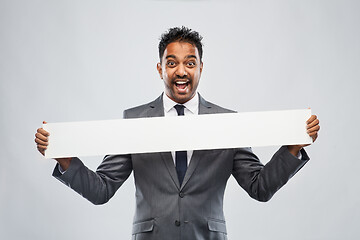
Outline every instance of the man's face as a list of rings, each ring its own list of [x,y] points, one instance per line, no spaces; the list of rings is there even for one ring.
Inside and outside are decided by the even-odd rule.
[[[203,65],[200,59],[199,53],[197,48],[193,45],[189,43],[185,42],[173,42],[167,45],[162,58],[162,62],[157,64],[157,68],[161,78],[163,79],[165,86],[165,94],[174,101],[178,103],[182,104],[188,101],[194,96],[199,83]]]

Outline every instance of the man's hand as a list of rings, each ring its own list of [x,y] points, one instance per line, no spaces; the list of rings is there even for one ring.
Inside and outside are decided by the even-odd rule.
[[[313,139],[313,142],[315,142],[318,136],[318,133],[320,129],[319,120],[318,120],[316,115],[312,115],[307,121],[307,132],[312,139]],[[311,144],[307,144],[305,145],[291,145],[287,146],[291,154],[292,154],[295,156],[297,156],[299,152],[302,148],[307,146]]]
[[[35,135],[35,143],[36,141],[38,151],[43,155],[45,155],[45,150],[47,149],[48,143],[48,137],[50,134],[42,128],[38,128],[37,131],[37,133]],[[58,162],[63,170],[67,170],[67,169],[69,166],[72,158],[56,158],[55,160]],[[43,120],[43,124],[45,124],[48,122],[44,121]]]

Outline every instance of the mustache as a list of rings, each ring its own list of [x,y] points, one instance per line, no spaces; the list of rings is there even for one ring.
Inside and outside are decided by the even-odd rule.
[[[192,80],[192,78],[188,76],[184,75],[186,76],[181,76],[177,75],[175,76],[171,79],[172,81],[173,82],[177,82],[175,81],[180,79],[183,80],[188,80],[190,83]]]

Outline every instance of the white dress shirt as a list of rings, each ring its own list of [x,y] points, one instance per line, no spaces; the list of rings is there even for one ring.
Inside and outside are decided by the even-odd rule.
[[[196,93],[192,99],[191,99],[187,102],[183,104],[181,104],[185,106],[184,111],[184,115],[189,116],[194,115],[198,115],[199,105],[199,97],[197,93]],[[176,117],[179,115],[174,107],[174,106],[178,104],[171,99],[164,93],[163,100],[164,112],[164,116],[167,117]],[[187,163],[188,165],[190,161],[193,153],[193,150],[188,150],[187,153]],[[175,151],[171,152],[173,159],[175,165]],[[171,135],[167,133],[163,136],[168,137]],[[183,134],[188,134],[185,130]]]

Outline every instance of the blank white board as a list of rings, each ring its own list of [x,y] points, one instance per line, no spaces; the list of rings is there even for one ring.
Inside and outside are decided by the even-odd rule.
[[[210,114],[190,116],[164,117],[94,121],[78,122],[50,123],[44,124],[43,128],[49,132],[49,146],[45,153],[45,158],[74,157],[100,155],[157,152],[187,150],[198,150],[278,145],[311,144],[312,140],[306,132],[306,122],[311,115],[311,109],[295,110],[238,113]]]

